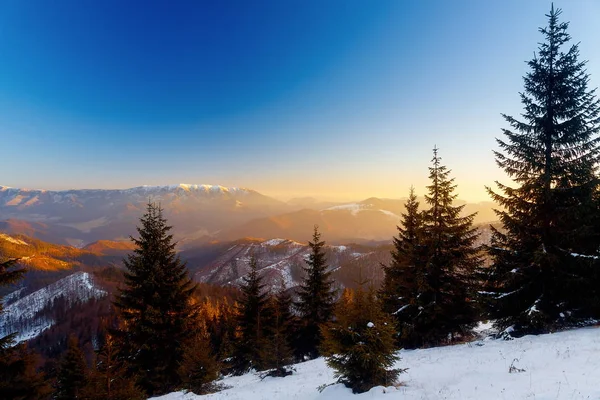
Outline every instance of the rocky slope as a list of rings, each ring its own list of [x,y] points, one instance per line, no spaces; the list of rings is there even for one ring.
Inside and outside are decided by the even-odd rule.
[[[18,289],[4,298],[5,306],[4,313],[0,315],[0,337],[17,332],[16,343],[34,338],[53,325],[54,321],[42,312],[60,298],[66,306],[65,313],[74,303],[83,303],[92,298],[100,298],[106,296],[106,292],[95,285],[89,273],[80,271],[70,275],[28,295],[21,297],[22,290]]]

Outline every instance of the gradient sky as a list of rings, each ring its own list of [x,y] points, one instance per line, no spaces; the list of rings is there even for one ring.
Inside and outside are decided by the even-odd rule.
[[[8,0],[0,2],[0,185],[52,189],[83,188],[125,188],[144,184],[203,183],[248,187],[282,199],[309,194],[322,199],[357,200],[372,196],[397,198],[406,196],[411,183],[423,194],[433,145],[438,145],[444,163],[451,169],[461,198],[474,201],[487,200],[484,187],[505,176],[494,164],[492,150],[504,124],[499,113],[518,114],[521,110],[518,93],[522,88],[522,78],[542,36],[536,30],[545,24],[550,1],[341,1],[180,1],[176,2],[92,0],[28,1]],[[554,2],[563,9],[562,19],[571,22],[570,33],[588,64],[592,87],[600,86],[600,3],[596,0]]]

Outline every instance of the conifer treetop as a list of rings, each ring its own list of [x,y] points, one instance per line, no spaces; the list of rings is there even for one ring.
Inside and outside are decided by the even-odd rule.
[[[597,266],[593,265],[600,243],[599,227],[598,166],[600,159],[600,102],[595,95],[596,89],[588,89],[589,77],[585,68],[587,61],[579,61],[579,44],[569,45],[568,23],[558,21],[562,11],[551,6],[546,27],[538,28],[543,38],[532,60],[527,62],[529,70],[524,77],[524,90],[519,94],[523,109],[520,118],[502,114],[508,126],[497,140],[499,149],[494,151],[497,164],[513,182],[506,184],[496,182],[497,190],[486,189],[500,207],[496,212],[503,226],[502,230],[492,228],[492,239],[488,250],[493,259],[487,282],[488,311],[500,329],[510,328],[513,335],[545,332],[554,324],[562,325],[592,316],[600,306],[592,305],[598,283],[594,284]]]

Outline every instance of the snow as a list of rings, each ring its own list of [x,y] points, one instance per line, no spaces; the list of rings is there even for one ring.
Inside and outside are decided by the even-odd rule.
[[[324,210],[325,211],[348,211],[353,215],[357,215],[357,213],[363,209],[364,209],[364,205],[363,204],[355,203],[349,203],[351,204],[346,204],[330,207]]]
[[[539,313],[539,310],[537,309],[537,305],[540,301],[539,297],[527,311],[527,315],[531,315],[535,313]]]
[[[396,219],[400,219],[400,216],[390,211],[381,209],[380,212],[386,215]]]
[[[77,272],[19,299],[8,305],[0,317],[0,337],[15,332],[19,332],[15,339],[17,343],[31,339],[52,326],[54,321],[39,315],[45,307],[61,296],[66,298],[68,304],[72,304],[78,301],[84,302],[94,297],[99,298],[107,295],[107,292],[95,286],[88,272]]]
[[[136,192],[143,191],[147,192],[168,191],[173,191],[179,189],[189,192],[196,191],[196,192],[219,193],[227,193],[248,192],[247,189],[235,187],[225,187],[220,185],[200,184],[191,184],[182,183],[176,184],[158,186],[146,185],[122,190],[125,192]]]
[[[200,184],[191,184],[179,183],[181,184],[159,185],[155,186],[151,185],[146,185],[123,189],[72,189],[52,191],[41,189],[12,188],[5,186],[0,186],[0,192],[5,193],[4,199],[6,199],[4,205],[9,206],[30,206],[42,202],[38,196],[41,194],[48,194],[53,203],[62,203],[66,201],[77,202],[81,196],[86,195],[135,194],[134,195],[146,196],[150,194],[157,195],[173,192],[193,192],[214,195],[229,193],[229,194],[245,196],[254,191],[249,189],[236,187],[226,187],[218,185]]]
[[[482,332],[489,331],[493,329],[493,321],[487,321],[485,322],[479,322],[477,326],[472,330],[477,333]]]
[[[410,304],[406,304],[406,305],[401,306],[398,310],[393,313],[393,315],[395,315],[401,312],[405,309],[410,306]]]
[[[373,210],[373,205],[369,204],[355,203],[350,203],[348,204],[344,204],[330,207],[321,211],[350,211],[351,215],[356,216],[360,212],[364,210]],[[382,213],[395,219],[399,219],[401,217],[396,214],[388,210],[378,209],[378,211]]]
[[[276,238],[275,239],[271,239],[266,241],[262,243],[262,245],[267,246],[276,246],[286,241],[286,239]]]
[[[25,197],[21,195],[17,195],[11,200],[7,202],[6,201],[6,205],[11,206],[16,206],[20,204]]]
[[[4,305],[6,305],[12,301],[18,299],[23,291],[24,290],[23,286],[22,288],[16,290],[8,294],[1,299],[0,300]]]
[[[0,239],[2,239],[11,243],[20,245],[24,245],[29,246],[29,244],[24,241],[12,237],[12,236],[2,233],[0,233]]]
[[[301,400],[324,399],[349,400],[357,399],[408,400],[440,399],[453,400],[511,399],[579,400],[600,398],[600,328],[594,327],[537,336],[527,336],[510,341],[488,340],[459,345],[399,352],[401,359],[397,364],[397,368],[409,368],[407,372],[400,375],[400,385],[393,387],[376,387],[366,393],[355,395],[341,384],[335,384],[327,387],[320,393],[317,387],[335,382],[333,370],[327,367],[322,358],[297,364],[293,375],[283,378],[268,377],[263,380],[256,374],[225,378],[222,382],[230,388],[214,394],[202,396],[178,392],[155,398],[165,400],[201,399],[222,400],[245,400],[274,399]]]
[[[598,256],[588,255],[581,254],[577,253],[571,253],[572,256],[576,257],[589,258],[593,259],[597,259],[599,258]]]

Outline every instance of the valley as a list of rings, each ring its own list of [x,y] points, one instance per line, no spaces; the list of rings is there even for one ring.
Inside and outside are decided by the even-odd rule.
[[[32,339],[51,327],[52,315],[60,307],[52,302],[60,295],[61,282],[86,282],[94,288],[94,295],[78,289],[65,290],[61,304],[65,311],[92,298],[102,302],[103,296],[110,295],[122,281],[120,272],[113,277],[118,281],[93,278],[103,271],[123,270],[122,260],[135,248],[128,235],[136,235],[135,228],[148,200],[160,202],[173,229],[180,257],[186,262],[190,274],[196,282],[220,286],[238,287],[249,270],[250,257],[255,256],[268,289],[273,292],[282,285],[291,291],[301,282],[309,251],[307,240],[315,224],[319,225],[327,242],[326,253],[329,267],[339,289],[356,286],[359,279],[369,278],[377,287],[383,278],[381,266],[390,262],[391,238],[398,233],[396,227],[404,210],[404,200],[370,198],[356,203],[320,203],[305,199],[294,199],[289,203],[283,203],[252,190],[208,185],[172,185],[121,190],[74,190],[58,192],[0,187],[0,254],[6,258],[18,258],[20,264],[28,268],[25,279],[17,285],[0,288],[8,311],[5,317],[6,332],[12,329],[23,331],[18,340]],[[490,205],[465,203],[464,212],[480,212],[479,222],[492,217]],[[487,240],[489,228],[485,222],[480,222],[482,244]],[[33,302],[37,308],[24,312],[22,306]],[[308,205],[327,206],[322,209],[302,208]],[[54,294],[40,297],[45,291]]]

